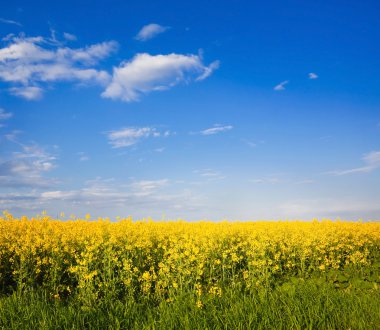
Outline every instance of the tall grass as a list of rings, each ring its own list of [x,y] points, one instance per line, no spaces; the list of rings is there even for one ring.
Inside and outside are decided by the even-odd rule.
[[[113,329],[253,329],[361,329],[366,330],[379,329],[380,321],[380,294],[378,290],[366,290],[353,288],[346,290],[336,289],[333,285],[313,279],[304,281],[300,280],[295,283],[287,283],[272,289],[260,289],[249,294],[230,288],[225,288],[223,296],[206,302],[202,309],[196,307],[196,300],[191,293],[181,292],[171,303],[163,301],[157,304],[147,301],[137,301],[133,299],[105,300],[99,301],[93,309],[83,310],[79,300],[72,298],[67,301],[53,301],[42,291],[31,291],[0,298],[0,329],[7,329]]]

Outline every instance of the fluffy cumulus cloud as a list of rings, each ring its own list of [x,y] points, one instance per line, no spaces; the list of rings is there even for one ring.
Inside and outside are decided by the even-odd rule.
[[[364,165],[360,167],[345,170],[335,171],[331,172],[331,174],[340,176],[341,175],[345,175],[359,173],[368,173],[380,168],[380,151],[372,151],[372,152],[365,154],[362,159],[364,163]]]
[[[114,68],[111,82],[102,94],[104,98],[119,99],[126,102],[138,101],[142,95],[155,91],[160,91],[168,89],[182,82],[188,82],[194,80],[201,80],[206,78],[218,67],[218,62],[214,62],[208,66],[204,64],[201,57],[197,55],[185,55],[172,53],[167,55],[151,55],[146,53],[137,54],[131,61],[121,63],[119,67]]]
[[[119,44],[114,41],[107,41],[79,48],[72,48],[67,46],[68,42],[76,40],[76,36],[67,32],[63,33],[63,41],[58,40],[56,32],[51,29],[51,36],[47,38],[39,36],[35,37],[26,37],[23,33],[18,36],[11,34],[2,39],[4,45],[0,50],[0,80],[9,85],[8,92],[13,95],[29,100],[38,100],[42,97],[46,88],[56,82],[68,81],[83,84],[95,84],[105,87],[102,97],[130,102],[139,100],[141,96],[152,91],[166,90],[182,82],[198,81],[206,79],[218,68],[220,62],[214,61],[209,65],[205,65],[201,55],[185,55],[181,54],[153,55],[142,53],[135,55],[131,60],[122,62],[119,66],[114,67],[112,74],[105,70],[99,69],[100,62],[107,58],[117,50]],[[150,24],[142,29],[139,33],[141,40],[146,40],[166,28],[155,24]]]
[[[140,41],[146,41],[155,37],[159,34],[160,34],[166,31],[169,27],[162,26],[158,24],[153,23],[143,26],[136,36],[135,39],[139,40]]]
[[[59,81],[71,81],[83,83],[95,82],[101,84],[107,84],[110,78],[109,74],[105,71],[94,68],[100,61],[106,58],[116,50],[118,45],[115,41],[104,42],[81,48],[73,48],[65,47],[54,38],[32,37],[28,38],[21,35],[17,37],[11,36],[4,41],[8,44],[0,50],[0,80],[8,83],[11,85],[9,90],[11,94],[31,100],[41,98],[44,87],[47,83],[51,83]]]
[[[107,137],[110,145],[114,148],[129,147],[136,144],[141,140],[151,137],[156,138],[156,137],[169,136],[170,132],[169,131],[161,132],[156,129],[157,128],[145,127],[136,128],[134,127],[128,127],[118,130],[113,131],[107,132]]]
[[[233,127],[232,125],[221,126],[223,125],[214,125],[214,127],[203,130],[199,133],[202,135],[212,135],[228,131],[234,128]]]

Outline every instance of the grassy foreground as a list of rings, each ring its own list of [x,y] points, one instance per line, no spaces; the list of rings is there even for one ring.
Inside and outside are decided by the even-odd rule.
[[[102,218],[96,221],[78,220],[56,220],[44,215],[29,219],[25,217],[18,219],[7,213],[0,219],[0,329],[352,329],[380,329],[380,223],[341,222],[337,221],[287,222],[208,223],[164,222],[121,220],[115,223]]]
[[[277,288],[269,290],[262,289],[250,294],[240,292],[233,289],[226,289],[222,296],[207,302],[203,308],[198,308],[192,295],[184,293],[177,296],[175,300],[169,303],[164,301],[157,304],[131,299],[102,301],[93,309],[83,310],[78,300],[72,299],[66,302],[52,301],[41,293],[28,292],[21,295],[15,294],[0,299],[0,329],[7,329],[196,329],[367,329],[379,329],[380,321],[380,290],[364,290],[360,289],[338,290],[332,285],[316,280],[299,281],[287,283]]]

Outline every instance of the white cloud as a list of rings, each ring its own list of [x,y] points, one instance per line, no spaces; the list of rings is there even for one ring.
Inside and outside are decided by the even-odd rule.
[[[251,147],[252,148],[253,148],[257,147],[257,143],[250,141],[245,141],[247,145]]]
[[[43,94],[43,89],[39,87],[33,86],[28,86],[24,87],[14,87],[9,89],[10,93],[13,95],[29,100],[37,100],[42,98]]]
[[[308,75],[309,79],[317,79],[318,77],[318,75],[314,73],[309,73]]]
[[[76,62],[82,63],[88,65],[93,65],[106,58],[111,54],[116,51],[118,47],[118,43],[114,41],[107,41],[109,42],[104,42],[96,44],[82,48],[70,49],[72,48],[59,48],[57,51],[58,58],[67,59]]]
[[[242,140],[241,138],[241,141],[253,149],[254,148],[255,148],[261,145],[267,143],[263,140],[259,140],[255,141],[248,139],[243,138]]]
[[[225,174],[224,176],[220,171],[218,171],[211,169],[201,169],[203,170],[198,170],[192,171],[208,181],[213,181],[222,180],[226,178]]]
[[[63,35],[66,40],[71,41],[76,41],[77,39],[77,37],[75,35],[70,33],[64,32]]]
[[[249,182],[254,183],[252,184],[274,185],[305,185],[314,183],[315,181],[311,179],[301,179],[297,177],[292,177],[285,173],[279,173],[277,174],[269,175],[249,180]]]
[[[106,85],[110,79],[108,72],[91,67],[98,64],[102,60],[106,58],[116,50],[118,46],[115,41],[104,42],[81,48],[73,48],[63,47],[55,38],[55,33],[52,38],[34,37],[27,38],[22,36],[18,37],[10,36],[9,43],[6,47],[0,48],[0,79],[13,85],[9,90],[14,95],[30,99],[36,99],[42,96],[44,84],[60,81],[71,81],[83,83],[90,83],[94,82]]]
[[[77,154],[79,157],[79,161],[83,162],[86,161],[90,160],[89,156],[85,155],[87,154],[83,152],[78,152]]]
[[[5,18],[0,18],[0,22],[2,23],[16,25],[21,27],[22,25],[22,24],[16,21],[12,20],[4,19]]]
[[[290,82],[287,80],[285,81],[284,81],[280,83],[274,87],[274,90],[277,91],[285,90],[285,86]]]
[[[192,211],[196,212],[202,208],[200,194],[195,194],[188,190],[179,189],[167,179],[133,181],[129,183],[121,183],[113,179],[107,179],[98,178],[87,182],[79,188],[71,189],[34,189],[28,193],[21,192],[0,194],[0,209],[7,209],[24,214],[33,211],[47,210],[53,214],[58,213],[64,210],[71,213],[75,212],[86,213],[90,210],[91,214],[114,216],[118,215],[125,216],[131,214],[137,217],[144,217],[151,216],[159,219],[165,213],[178,216]],[[176,191],[171,191],[174,187]]]
[[[219,68],[220,64],[220,61],[217,60],[213,62],[207,67],[205,67],[204,72],[203,74],[196,78],[196,81],[200,81],[205,79],[211,75],[215,70]]]
[[[305,179],[303,180],[297,181],[293,184],[300,185],[307,184],[311,184],[315,183],[315,180],[309,179]]]
[[[267,177],[263,178],[259,178],[250,180],[251,183],[258,184],[275,184],[284,183],[284,181],[283,180],[276,177]]]
[[[12,117],[13,115],[12,113],[8,112],[7,112],[2,108],[0,108],[0,121],[6,120]]]
[[[46,178],[43,174],[49,172],[56,167],[56,157],[49,153],[39,146],[35,144],[30,145],[26,145],[16,141],[13,138],[12,142],[16,143],[21,147],[21,151],[13,152],[12,157],[8,159],[4,159],[0,160],[0,185],[4,187],[45,187],[53,184],[54,180]]]
[[[170,135],[170,131],[160,132],[156,128],[146,127],[134,128],[136,127],[126,127],[118,130],[107,132],[107,136],[110,144],[113,148],[129,147],[139,142],[140,140],[151,137],[166,137]]]
[[[231,125],[222,126],[220,125],[214,125],[214,127],[206,129],[200,132],[201,135],[212,135],[217,134],[223,132],[229,131],[229,130],[233,129],[233,126]]]
[[[19,130],[13,130],[13,131],[8,133],[4,135],[5,139],[11,142],[13,142],[17,144],[21,144],[17,141],[18,136],[23,132]]]
[[[143,27],[136,36],[135,39],[139,40],[140,41],[146,41],[153,38],[169,29],[169,27],[162,26],[158,24],[152,23],[144,26]]]
[[[169,183],[169,179],[161,179],[159,180],[143,180],[132,183],[131,186],[132,190],[136,197],[137,196],[145,196],[150,195],[155,191],[165,186]]]
[[[373,171],[380,167],[380,151],[374,151],[364,155],[362,159],[364,161],[365,165],[361,167],[345,170],[335,171],[329,173],[338,176],[351,174],[360,173],[368,173]]]
[[[25,37],[22,33],[18,36],[10,35],[2,39],[6,44],[0,51],[0,81],[4,81],[10,85],[8,89],[11,94],[30,100],[35,100],[41,98],[45,89],[52,83],[66,81],[84,84],[91,84],[95,83],[107,87],[101,95],[106,98],[118,99],[128,102],[137,101],[144,94],[154,91],[166,90],[180,83],[186,83],[203,80],[210,76],[219,66],[219,61],[214,61],[209,65],[205,65],[201,55],[184,55],[180,54],[152,55],[145,53],[138,54],[129,61],[122,62],[119,67],[114,67],[112,77],[107,71],[98,69],[99,62],[108,57],[117,50],[118,44],[114,40],[95,44],[80,48],[70,48],[57,39],[55,30],[51,30],[51,37]],[[66,40],[73,40],[77,37],[66,32],[63,35]]]
[[[377,220],[380,213],[380,208],[377,199],[358,200],[356,199],[336,199],[338,198],[330,199],[326,198],[324,199],[303,199],[290,201],[280,204],[278,208],[283,217],[295,219],[296,218],[303,220],[317,218],[321,219],[326,218],[333,219],[356,220],[363,218]]]
[[[126,62],[122,62],[120,66],[114,68],[113,73],[112,81],[101,95],[106,98],[119,99],[126,102],[138,101],[142,95],[154,91],[160,91],[168,89],[182,82],[188,82],[192,80],[203,79],[210,75],[212,71],[216,68],[215,62],[208,66],[204,65],[200,56],[194,55],[169,54],[167,55],[151,55],[146,53],[137,54],[131,61]]]
[[[12,40],[15,36],[15,34],[13,33],[9,33],[9,34],[2,38],[1,40],[3,41],[7,41]]]

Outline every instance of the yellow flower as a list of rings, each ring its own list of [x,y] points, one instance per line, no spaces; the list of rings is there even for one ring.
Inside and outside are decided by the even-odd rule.
[[[203,301],[198,300],[196,303],[197,308],[202,309],[204,306],[205,305],[201,302]]]

